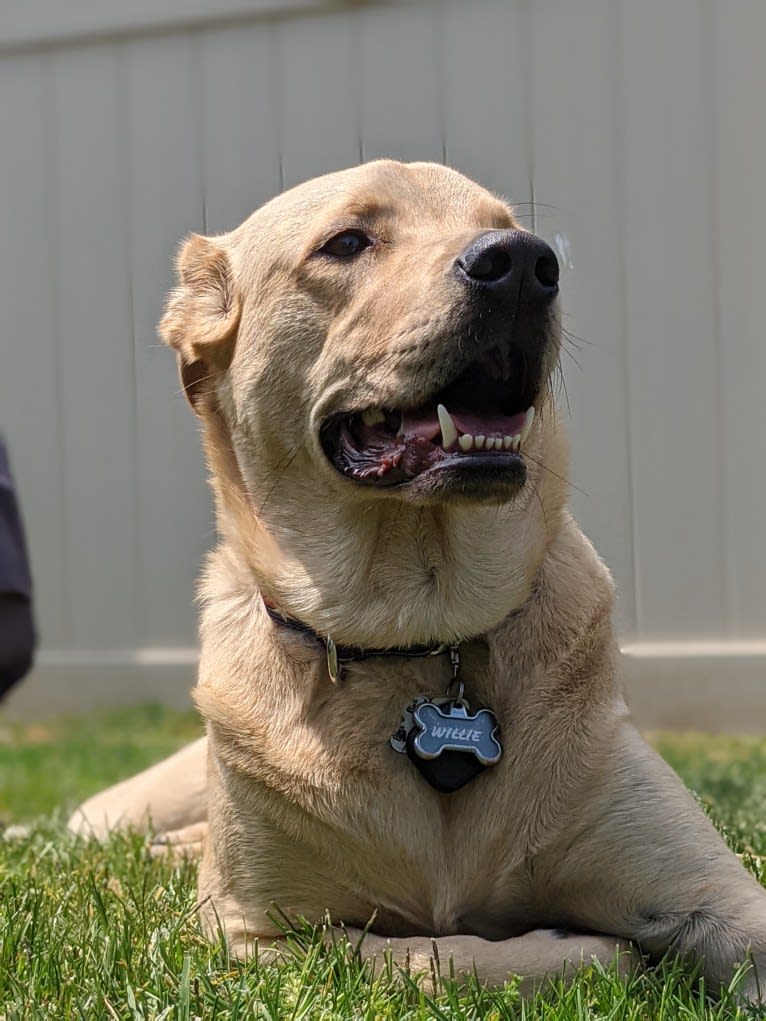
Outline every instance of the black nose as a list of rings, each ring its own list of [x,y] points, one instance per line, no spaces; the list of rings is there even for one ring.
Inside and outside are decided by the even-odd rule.
[[[559,265],[554,252],[542,239],[531,233],[515,230],[493,230],[484,232],[472,240],[456,259],[455,266],[458,276],[475,287],[479,287],[487,293],[508,293],[520,301],[552,299],[558,293]]]

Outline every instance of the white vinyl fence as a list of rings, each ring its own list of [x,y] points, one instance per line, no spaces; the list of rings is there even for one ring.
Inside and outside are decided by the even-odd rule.
[[[447,162],[515,201],[522,220],[553,243],[560,255],[567,328],[576,336],[564,357],[573,449],[573,507],[618,579],[620,634],[637,712],[645,723],[766,729],[766,543],[763,538],[766,350],[760,327],[766,180],[766,3],[762,0],[415,0],[409,2],[228,0],[4,0],[0,10],[0,426],[9,442],[30,538],[42,645],[38,667],[11,705],[41,710],[147,697],[175,698],[193,683],[195,652],[194,576],[215,532],[195,424],[178,389],[173,359],[154,336],[177,242],[185,233],[226,231],[278,190],[308,177],[382,155]]]

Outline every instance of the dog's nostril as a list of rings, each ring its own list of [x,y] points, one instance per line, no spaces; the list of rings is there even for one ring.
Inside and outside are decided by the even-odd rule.
[[[463,269],[473,279],[492,282],[501,280],[510,273],[512,262],[509,254],[506,250],[499,248],[486,248],[479,256],[468,264],[462,263]]]
[[[559,279],[559,266],[558,261],[553,253],[546,253],[537,259],[534,269],[535,276],[539,283],[545,287],[551,288],[557,286]]]
[[[491,230],[482,232],[467,245],[457,258],[454,265],[461,280],[471,284],[474,290],[518,301],[552,301],[558,292],[559,272],[558,260],[549,245],[540,238],[526,231],[514,230]]]

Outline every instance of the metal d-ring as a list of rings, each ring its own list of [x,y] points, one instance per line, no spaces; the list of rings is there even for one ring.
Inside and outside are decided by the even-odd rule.
[[[452,677],[447,687],[447,694],[450,690],[457,682],[458,687],[457,696],[455,700],[455,705],[462,705],[464,702],[464,684],[459,678],[460,663],[459,646],[451,644],[448,648],[452,673]]]
[[[328,672],[331,680],[335,685],[340,686],[342,679],[342,666],[339,661],[336,644],[332,638],[328,635],[325,640],[326,648]]]

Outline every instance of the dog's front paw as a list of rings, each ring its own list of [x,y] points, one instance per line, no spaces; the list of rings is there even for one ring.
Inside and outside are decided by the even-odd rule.
[[[197,859],[201,858],[208,829],[208,822],[201,822],[176,830],[155,835],[148,843],[148,849],[151,856],[156,857],[171,858],[172,860]]]
[[[554,941],[560,951],[562,960],[577,968],[586,966],[595,960],[605,967],[616,965],[618,972],[621,976],[627,976],[638,968],[644,959],[635,944],[616,936],[597,934],[584,934],[561,929],[539,930],[534,934]]]

